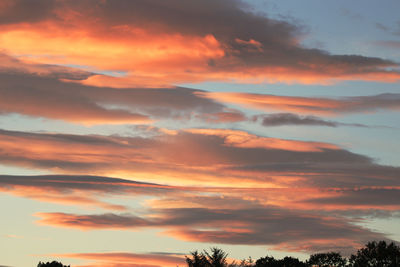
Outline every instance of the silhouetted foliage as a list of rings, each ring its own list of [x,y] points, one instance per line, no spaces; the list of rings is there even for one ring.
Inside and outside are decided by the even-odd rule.
[[[290,267],[306,267],[307,265],[303,262],[299,260],[296,258],[290,257],[286,257],[282,259],[278,260],[271,256],[267,256],[262,258],[261,258],[256,261],[256,267],[283,267],[281,266]]]
[[[222,250],[218,248],[211,248],[211,252],[210,253],[206,251],[202,252],[203,253],[198,253],[198,251],[191,252],[191,257],[186,257],[186,261],[189,267],[233,267],[236,265],[228,265],[227,261],[226,259],[228,254]]]
[[[384,241],[378,242],[374,241],[368,243],[365,247],[357,251],[357,254],[350,257],[350,265],[354,267],[395,267],[400,266],[400,247],[395,245],[393,242],[388,244]]]
[[[64,265],[60,262],[54,261],[50,262],[44,263],[40,262],[38,263],[37,267],[70,267],[70,265]]]
[[[233,266],[236,267],[254,267],[255,265],[255,264],[251,257],[247,258],[249,259],[245,259],[241,261],[239,265],[238,265],[234,263]]]
[[[195,252],[191,252],[191,258],[190,258],[186,256],[186,261],[188,265],[188,267],[203,267],[208,266],[208,264],[206,256],[202,253],[198,253],[198,251],[193,251]]]
[[[249,260],[243,260],[239,263],[234,263],[228,264],[226,259],[228,254],[222,250],[217,248],[211,248],[210,254],[206,251],[200,253],[196,251],[191,253],[191,257],[186,257],[186,261],[189,267],[309,267],[313,266],[324,267],[400,267],[400,247],[392,243],[388,244],[384,241],[378,242],[375,241],[367,243],[365,247],[357,251],[356,255],[351,255],[348,265],[346,258],[342,257],[340,253],[334,252],[322,253],[314,254],[309,257],[308,261],[304,262],[294,257],[285,257],[282,259],[276,259],[271,256],[260,257],[255,263],[249,257]]]
[[[307,265],[303,262],[296,258],[290,257],[286,257],[283,259],[279,260],[279,261],[281,265],[279,266],[290,267],[306,267]]]
[[[308,265],[313,266],[311,265],[316,265],[320,267],[344,267],[346,266],[347,260],[340,255],[340,253],[332,252],[328,252],[330,253],[320,253],[311,255],[308,261],[307,262]]]
[[[261,258],[256,261],[256,267],[279,267],[278,262],[274,257],[270,256],[266,256]]]
[[[213,267],[227,267],[228,265],[226,258],[228,254],[226,253],[222,250],[214,247],[215,248],[211,248],[211,253],[209,253],[206,251],[204,251],[205,254],[207,258],[208,263]]]

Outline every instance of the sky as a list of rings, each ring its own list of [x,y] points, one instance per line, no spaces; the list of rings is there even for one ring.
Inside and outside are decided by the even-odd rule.
[[[372,240],[400,241],[400,141],[400,34],[399,1],[346,0],[330,1],[308,0],[204,0],[200,1],[164,0],[0,0],[0,208],[0,266],[34,266],[40,261],[56,260],[79,267],[166,267],[185,266],[184,256],[192,251],[220,247],[233,259],[257,258],[269,255],[280,258],[286,255],[307,259],[310,254],[335,251],[347,256]]]

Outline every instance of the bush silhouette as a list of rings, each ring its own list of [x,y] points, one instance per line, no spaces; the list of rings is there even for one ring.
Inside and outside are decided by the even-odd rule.
[[[45,263],[39,262],[37,266],[38,267],[71,267],[68,265],[69,266],[64,265],[60,262],[54,261]]]

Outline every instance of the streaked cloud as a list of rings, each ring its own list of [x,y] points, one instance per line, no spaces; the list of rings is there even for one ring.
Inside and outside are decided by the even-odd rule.
[[[345,218],[338,218],[303,212],[294,211],[272,207],[264,207],[240,209],[220,209],[215,207],[207,208],[169,208],[152,211],[149,217],[142,218],[129,214],[109,214],[87,215],[60,213],[39,213],[35,215],[40,217],[39,224],[60,227],[75,228],[83,230],[100,229],[136,229],[146,227],[165,229],[165,234],[179,239],[196,242],[203,242],[221,244],[233,244],[270,245],[277,246],[289,244],[293,247],[297,246],[297,251],[311,251],[301,245],[306,243],[310,246],[322,243],[326,246],[331,246],[330,249],[335,249],[336,243],[347,240],[347,251],[353,250],[356,244],[360,245],[368,240],[379,239],[386,239],[383,235],[353,224]]]
[[[115,267],[119,266],[124,267],[124,266],[129,267],[175,267],[179,265],[185,264],[185,260],[183,256],[178,254],[154,253],[141,253],[115,252],[108,252],[104,253],[85,253],[63,254],[51,255],[56,257],[66,258],[86,260],[92,261],[93,263],[81,265],[76,265],[82,267]]]
[[[169,133],[165,132],[155,136],[147,137],[102,136],[98,135],[75,135],[44,133],[31,133],[0,130],[0,142],[1,146],[0,161],[5,164],[48,170],[56,173],[77,174],[90,174],[124,177],[133,177],[137,180],[143,180],[156,182],[162,179],[163,183],[172,184],[198,185],[206,181],[211,185],[240,186],[248,186],[279,187],[296,184],[334,187],[339,186],[352,186],[360,184],[371,186],[398,186],[397,176],[399,171],[396,167],[378,165],[368,157],[350,152],[328,143],[298,141],[255,136],[242,131],[203,129],[193,129]],[[188,181],[185,177],[190,174],[192,178]]]
[[[376,112],[382,110],[400,110],[400,94],[390,93],[367,96],[360,96],[333,98],[309,97],[286,96],[282,96],[262,94],[245,93],[225,92],[199,92],[200,95],[225,103],[232,103],[255,109],[266,111],[271,111],[276,110],[309,114],[330,115],[336,115],[346,113],[365,113]]]
[[[400,205],[400,200],[398,196],[400,195],[400,188],[397,187],[393,188],[364,188],[348,190],[337,190],[337,196],[325,197],[321,197],[313,199],[309,199],[307,202],[313,203],[326,204],[330,204],[338,206],[345,206],[349,209],[349,206],[353,206],[353,208],[365,206],[378,209],[384,206],[390,207],[394,210],[398,209]]]
[[[162,185],[152,184],[121,179],[105,177],[78,175],[80,176],[64,175],[21,176],[5,175],[0,175],[0,191],[22,197],[30,198],[41,201],[67,205],[76,205],[82,207],[98,207],[110,210],[126,210],[127,206],[112,204],[101,199],[108,196],[122,196],[120,195],[138,196],[143,195],[148,196],[167,195],[172,189],[172,187]]]

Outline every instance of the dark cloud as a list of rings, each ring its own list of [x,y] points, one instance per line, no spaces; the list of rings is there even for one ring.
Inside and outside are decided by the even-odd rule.
[[[61,213],[41,213],[37,215],[42,219],[38,222],[42,224],[61,227],[76,228],[84,230],[93,229],[115,229],[123,228],[132,229],[146,227],[167,229],[166,233],[176,238],[193,241],[228,244],[274,245],[289,244],[296,246],[303,242],[307,242],[311,245],[325,240],[326,246],[335,247],[335,240],[351,240],[355,242],[346,246],[347,250],[354,249],[353,245],[357,244],[361,245],[368,240],[385,239],[383,235],[352,224],[344,218],[322,217],[320,215],[303,213],[271,207],[239,209],[220,209],[215,208],[187,208],[153,209],[149,218],[140,218],[136,216],[127,214],[117,215],[113,214],[91,215],[81,215]],[[314,252],[321,248],[314,248],[310,250],[306,247],[307,252]]]
[[[30,1],[32,0],[3,0],[0,6],[0,24],[28,23],[33,23],[45,20],[50,18],[54,19],[57,17],[53,13],[54,9],[56,6],[56,1],[48,0]]]
[[[385,206],[400,206],[400,189],[383,189],[365,188],[367,189],[339,190],[338,191],[338,196],[332,197],[322,197],[308,200],[309,203],[329,204],[351,206],[378,206],[376,207]]]
[[[9,189],[14,186],[22,186],[49,189],[59,191],[59,193],[66,193],[70,190],[92,191],[93,192],[112,193],[121,194],[125,193],[154,194],[165,194],[171,187],[160,185],[116,178],[81,175],[50,175],[30,176],[0,175],[0,187],[7,188]]]
[[[356,187],[361,185],[366,186],[398,186],[399,182],[397,178],[400,172],[400,168],[375,164],[371,162],[366,164],[356,162],[352,163],[338,162],[330,164],[320,163],[315,163],[304,161],[303,163],[299,162],[285,162],[268,164],[250,165],[235,167],[236,170],[248,172],[249,176],[251,172],[255,175],[260,172],[268,173],[271,172],[278,171],[282,173],[289,173],[296,177],[296,173],[300,173],[303,178],[299,183],[299,186],[332,187]]]
[[[56,119],[88,124],[115,123],[145,123],[151,120],[149,116],[156,118],[190,118],[193,114],[214,113],[221,112],[221,117],[224,118],[224,106],[213,101],[197,95],[198,90],[194,90],[183,88],[156,88],[152,89],[146,88],[129,88],[121,90],[105,87],[97,87],[87,86],[75,83],[59,81],[58,78],[78,79],[77,73],[73,72],[64,75],[62,67],[51,68],[51,72],[40,76],[36,73],[24,73],[20,67],[18,72],[4,68],[0,75],[2,82],[0,86],[0,96],[3,101],[0,104],[0,113],[17,113],[25,115]],[[42,64],[37,69],[28,69],[31,72],[47,70]]]
[[[165,196],[169,195],[175,191],[173,187],[146,183],[114,178],[80,175],[61,175],[23,176],[0,175],[0,192],[8,193],[13,195],[51,203],[66,205],[72,205],[82,207],[99,207],[103,209],[117,211],[127,210],[127,206],[113,204],[101,199],[106,196],[122,196],[126,197],[149,196]]]
[[[84,80],[96,74],[91,72],[73,68],[58,65],[44,64],[27,63],[20,60],[16,58],[0,52],[0,74],[5,75],[9,74],[14,75],[20,75],[20,79],[24,80],[26,78],[28,83],[30,75],[35,76],[58,79],[62,79],[74,81]],[[27,77],[23,77],[25,74]]]
[[[300,116],[296,114],[288,113],[276,113],[278,114],[259,115],[253,118],[257,120],[261,119],[261,124],[268,127],[273,126],[296,125],[322,126],[333,127],[344,126],[365,127],[369,127],[362,124],[350,124],[324,120],[320,118],[313,116]]]

